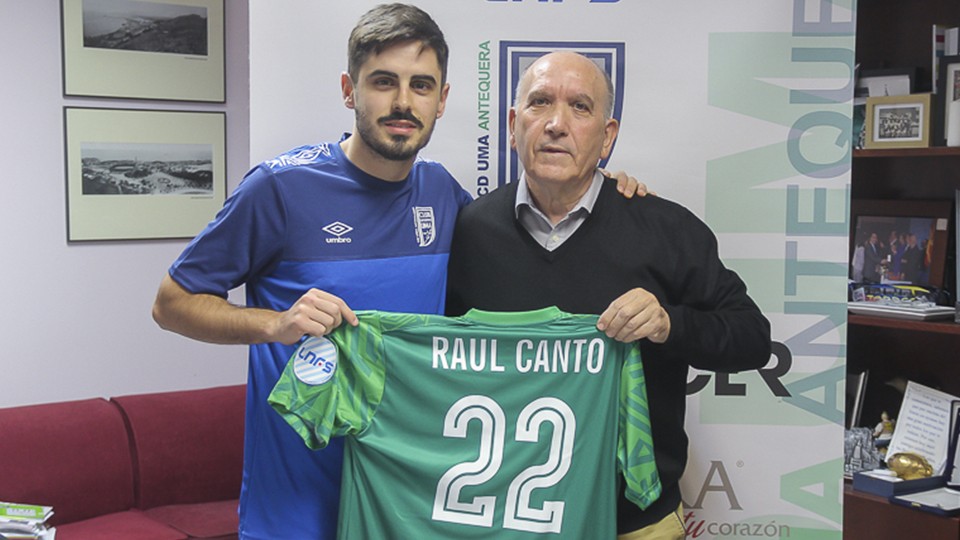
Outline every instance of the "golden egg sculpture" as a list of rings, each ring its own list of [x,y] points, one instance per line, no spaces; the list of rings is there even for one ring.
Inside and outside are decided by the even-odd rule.
[[[906,480],[910,480],[929,477],[933,475],[933,468],[924,457],[914,453],[896,453],[889,458],[887,462],[888,468],[897,474],[897,476]]]

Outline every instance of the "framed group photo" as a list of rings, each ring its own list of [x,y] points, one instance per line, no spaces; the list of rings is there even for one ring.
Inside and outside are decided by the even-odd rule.
[[[61,0],[64,95],[183,101],[225,102],[224,51],[224,0]]]
[[[853,228],[850,258],[850,279],[859,283],[891,284],[941,288],[944,284],[944,280],[952,201],[868,200],[854,199],[851,203],[851,216]]]
[[[226,188],[225,153],[225,114],[220,112],[196,112],[108,109],[65,107],[64,112],[66,140],[67,234],[69,242],[87,241],[192,238],[213,218],[225,199]]]
[[[865,138],[864,147],[869,149],[884,148],[907,148],[928,147],[930,143],[931,94],[910,94],[894,96],[868,97],[866,101]]]

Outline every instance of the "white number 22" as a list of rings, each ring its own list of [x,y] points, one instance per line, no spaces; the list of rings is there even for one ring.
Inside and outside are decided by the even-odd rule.
[[[478,496],[468,501],[460,501],[461,490],[465,487],[481,485],[490,480],[502,467],[506,420],[503,410],[497,402],[487,396],[472,395],[461,398],[448,410],[444,423],[444,437],[465,438],[470,420],[478,420],[480,424],[480,445],[478,457],[475,461],[456,464],[447,470],[438,483],[432,516],[434,520],[492,528],[497,496]],[[515,439],[522,442],[538,442],[539,427],[546,422],[553,425],[548,458],[545,463],[529,466],[514,478],[507,489],[503,528],[540,533],[559,533],[562,526],[564,501],[545,501],[542,508],[531,508],[530,501],[532,490],[553,486],[563,478],[570,468],[576,428],[575,415],[567,404],[557,398],[543,397],[530,402],[519,414]]]

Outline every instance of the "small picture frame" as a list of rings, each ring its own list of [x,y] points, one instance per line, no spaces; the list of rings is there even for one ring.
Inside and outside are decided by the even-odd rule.
[[[867,100],[865,139],[864,146],[868,149],[893,148],[921,148],[929,146],[930,136],[931,97],[929,93],[894,96],[870,97]]]
[[[941,288],[944,284],[952,201],[876,200],[853,199],[851,203],[851,223],[853,227],[850,250],[850,279],[859,283],[883,284]]]
[[[201,231],[222,206],[226,192],[225,114],[221,112],[204,112],[110,109],[64,107],[67,198],[67,242],[191,238]]]
[[[933,128],[932,145],[937,146],[948,145],[948,140],[952,138],[960,144],[960,133],[950,134],[951,112],[953,108],[954,124],[960,124],[960,56],[946,56],[939,59],[939,75],[937,80],[936,103],[932,124]]]
[[[79,96],[225,103],[224,44],[224,0],[61,0],[63,93],[68,96]]]

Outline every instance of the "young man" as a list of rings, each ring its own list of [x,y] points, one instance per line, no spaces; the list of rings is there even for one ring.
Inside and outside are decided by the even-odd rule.
[[[240,508],[240,537],[249,540],[334,538],[338,508],[342,445],[338,439],[322,452],[311,452],[265,401],[301,336],[323,335],[344,321],[355,324],[354,308],[429,313],[442,312],[448,252],[456,213],[472,199],[439,163],[417,159],[443,112],[449,87],[445,79],[448,50],[440,29],[426,13],[412,6],[394,4],[376,7],[362,17],[349,38],[348,73],[341,76],[344,104],[355,111],[354,132],[337,143],[301,147],[252,169],[214,221],[189,244],[162,281],[154,307],[154,318],[164,328],[207,342],[250,344],[244,472]],[[246,283],[246,308],[227,303],[227,291]]]
[[[613,88],[606,74],[587,58],[574,52],[554,52],[535,61],[520,79],[515,104],[509,114],[511,141],[524,167],[521,179],[478,199],[460,214],[451,251],[447,312],[456,316],[470,309],[520,311],[554,306],[571,313],[600,314],[598,327],[619,341],[638,341],[645,372],[656,462],[664,492],[646,511],[621,497],[618,507],[618,530],[622,539],[682,539],[684,534],[679,483],[687,458],[687,437],[683,429],[688,366],[725,372],[763,367],[770,357],[769,324],[747,293],[742,280],[720,262],[715,237],[699,219],[679,205],[655,196],[629,200],[616,195],[615,187],[595,170],[599,160],[609,154],[620,127],[611,116]]]

